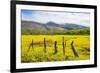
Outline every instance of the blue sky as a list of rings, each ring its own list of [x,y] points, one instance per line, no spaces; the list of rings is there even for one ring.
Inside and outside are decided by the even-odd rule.
[[[28,10],[21,10],[22,20],[33,21],[42,23],[46,23],[50,21],[60,24],[67,23],[72,23],[86,26],[90,26],[90,14],[89,13],[85,13],[71,12],[61,12],[47,11],[42,11]]]

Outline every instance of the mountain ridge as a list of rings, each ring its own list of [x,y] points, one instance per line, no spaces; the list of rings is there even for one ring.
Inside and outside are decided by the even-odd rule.
[[[51,21],[44,24],[44,23],[35,22],[31,21],[21,21],[21,29],[23,34],[27,32],[29,34],[47,34],[45,33],[49,34],[53,34],[56,33],[54,34],[58,33],[62,33],[69,30],[80,29],[88,28],[89,27],[82,26],[80,25],[67,23],[63,24],[58,24],[56,23]]]

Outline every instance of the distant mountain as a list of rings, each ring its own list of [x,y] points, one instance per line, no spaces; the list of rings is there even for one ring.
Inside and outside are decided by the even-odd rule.
[[[57,24],[53,22],[49,22],[46,24],[36,22],[30,21],[21,21],[22,30],[23,29],[34,29],[42,31],[46,31],[55,29],[56,30],[66,30],[58,24]]]
[[[76,24],[68,23],[66,23],[62,25],[63,28],[68,29],[77,29],[86,28],[88,27]]]
[[[74,29],[80,29],[87,28],[87,27],[75,24],[68,23],[62,24],[58,24],[54,22],[50,21],[51,22],[45,23],[45,24],[31,21],[21,21],[22,34],[23,33],[24,34],[28,33],[26,34],[47,34],[60,33],[61,31],[61,33],[65,31],[71,29],[69,30]]]
[[[49,22],[45,25],[47,25],[47,27],[52,27],[53,28],[57,27],[65,29],[77,29],[84,28],[88,28],[85,26],[80,25],[76,24],[68,23],[62,24],[58,24],[53,22]]]
[[[49,21],[51,22],[46,23],[47,26],[54,27],[60,27],[60,25],[56,23]]]
[[[21,21],[21,24],[22,28],[31,29],[37,29],[44,30],[48,30],[48,29],[46,25],[41,23],[30,21]]]
[[[58,24],[53,22],[49,22],[45,24],[47,25],[46,26],[50,29],[53,30],[51,29],[60,30],[65,30],[65,28],[61,27],[60,24]]]

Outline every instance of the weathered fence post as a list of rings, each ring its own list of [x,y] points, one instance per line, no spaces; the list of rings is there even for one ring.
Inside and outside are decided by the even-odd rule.
[[[46,39],[44,37],[44,51],[46,54]]]
[[[64,38],[63,36],[62,40],[63,52],[64,56],[65,54],[65,47]]]
[[[55,41],[54,44],[54,54],[58,53],[57,52],[57,41]]]
[[[29,46],[28,51],[29,51],[32,46],[33,51],[34,49],[34,44],[33,39]]]
[[[77,52],[76,52],[75,48],[73,44],[74,44],[74,41],[71,42],[71,47],[75,57],[79,57]]]
[[[65,40],[65,48],[66,46],[66,41],[68,40]]]
[[[34,43],[32,39],[32,49],[34,49]]]

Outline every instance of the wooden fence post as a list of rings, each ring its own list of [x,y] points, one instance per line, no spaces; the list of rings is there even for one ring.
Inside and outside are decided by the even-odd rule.
[[[63,51],[63,55],[65,55],[65,47],[64,38],[63,36],[62,41]]]
[[[46,39],[44,37],[44,51],[46,54]]]
[[[32,49],[34,49],[34,43],[32,39]]]
[[[57,41],[55,41],[54,44],[54,54],[58,53],[57,52]]]
[[[65,48],[66,46],[66,41],[68,40],[65,40]]]
[[[34,49],[34,44],[33,39],[29,46],[28,51],[29,51],[32,46],[33,51]]]
[[[74,41],[71,42],[71,47],[75,57],[79,57],[77,52],[76,52],[75,48],[73,44],[74,44]]]

